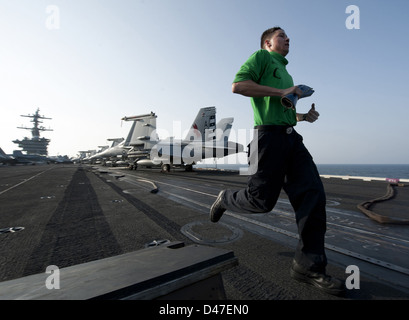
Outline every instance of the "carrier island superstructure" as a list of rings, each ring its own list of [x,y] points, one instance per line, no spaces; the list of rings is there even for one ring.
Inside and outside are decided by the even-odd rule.
[[[47,129],[40,125],[43,119],[52,120],[39,114],[39,110],[38,107],[34,114],[24,115],[20,116],[25,117],[32,118],[31,122],[33,123],[33,128],[25,127],[16,127],[20,129],[31,130],[32,135],[31,139],[27,137],[21,140],[13,140],[13,143],[16,143],[26,154],[31,155],[40,155],[47,156],[48,152],[47,148],[50,140],[42,137],[40,139],[40,131],[54,131],[51,129]]]

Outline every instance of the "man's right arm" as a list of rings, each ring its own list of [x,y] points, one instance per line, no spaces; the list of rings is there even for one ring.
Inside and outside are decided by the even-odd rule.
[[[271,87],[258,84],[252,80],[246,80],[244,81],[236,82],[232,84],[232,92],[243,95],[243,96],[257,98],[255,97],[278,96],[282,97],[288,94],[294,93],[301,97],[302,91],[296,86],[291,87],[286,89],[279,89]]]

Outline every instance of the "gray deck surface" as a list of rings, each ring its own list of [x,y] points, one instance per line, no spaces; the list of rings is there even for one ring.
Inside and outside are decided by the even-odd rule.
[[[409,299],[409,225],[380,224],[370,219],[357,209],[357,204],[385,195],[386,182],[333,179],[323,179],[327,195],[327,218],[328,228],[326,242],[329,261],[328,274],[344,279],[350,275],[345,273],[347,265],[357,265],[360,271],[360,289],[349,289],[345,298],[331,296],[290,279],[289,271],[297,239],[297,232],[292,209],[284,192],[271,213],[250,215],[227,212],[216,225],[208,221],[209,208],[222,188],[243,188],[247,178],[234,172],[196,170],[190,173],[179,170],[164,174],[155,169],[130,170],[86,165],[39,165],[31,166],[0,167],[0,277],[1,282],[43,272],[50,264],[62,268],[139,250],[156,240],[183,241],[186,245],[201,244],[233,251],[239,262],[238,266],[222,273],[227,298],[237,300],[280,300]],[[409,217],[409,186],[396,187],[397,195],[391,200],[373,206],[374,212],[405,219]],[[150,192],[157,187],[157,193]]]

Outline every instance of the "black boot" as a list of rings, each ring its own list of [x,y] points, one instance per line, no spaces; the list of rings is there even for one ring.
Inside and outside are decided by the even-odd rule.
[[[299,265],[294,259],[290,272],[292,278],[298,281],[307,283],[312,285],[320,290],[324,292],[332,295],[341,296],[345,294],[345,286],[343,282],[337,279],[325,274],[325,272],[315,272],[308,270]]]
[[[213,222],[218,222],[226,210],[222,205],[224,196],[225,190],[221,190],[217,198],[211,207],[210,212],[210,220]]]

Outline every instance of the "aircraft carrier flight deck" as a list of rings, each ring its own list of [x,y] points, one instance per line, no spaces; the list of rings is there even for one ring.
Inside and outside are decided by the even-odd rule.
[[[199,170],[188,172],[176,169],[163,173],[158,169],[144,169],[132,170],[91,165],[57,164],[58,165],[0,166],[0,283],[34,274],[43,273],[50,264],[62,268],[140,250],[153,245],[176,241],[231,250],[238,259],[238,265],[221,273],[227,299],[234,300],[379,300],[409,299],[409,225],[409,184],[394,185],[395,194],[390,200],[373,203],[369,210],[395,223],[380,223],[360,211],[357,206],[373,199],[381,198],[387,191],[388,183],[380,181],[346,180],[338,178],[322,178],[327,196],[327,222],[326,245],[329,274],[345,280],[350,275],[345,271],[349,265],[359,267],[359,288],[349,289],[344,297],[331,296],[292,279],[289,272],[298,237],[294,214],[286,195],[282,193],[276,206],[271,212],[263,214],[238,214],[227,211],[219,223],[211,223],[208,216],[210,207],[221,189],[239,189],[245,186],[247,177],[233,171]]]

